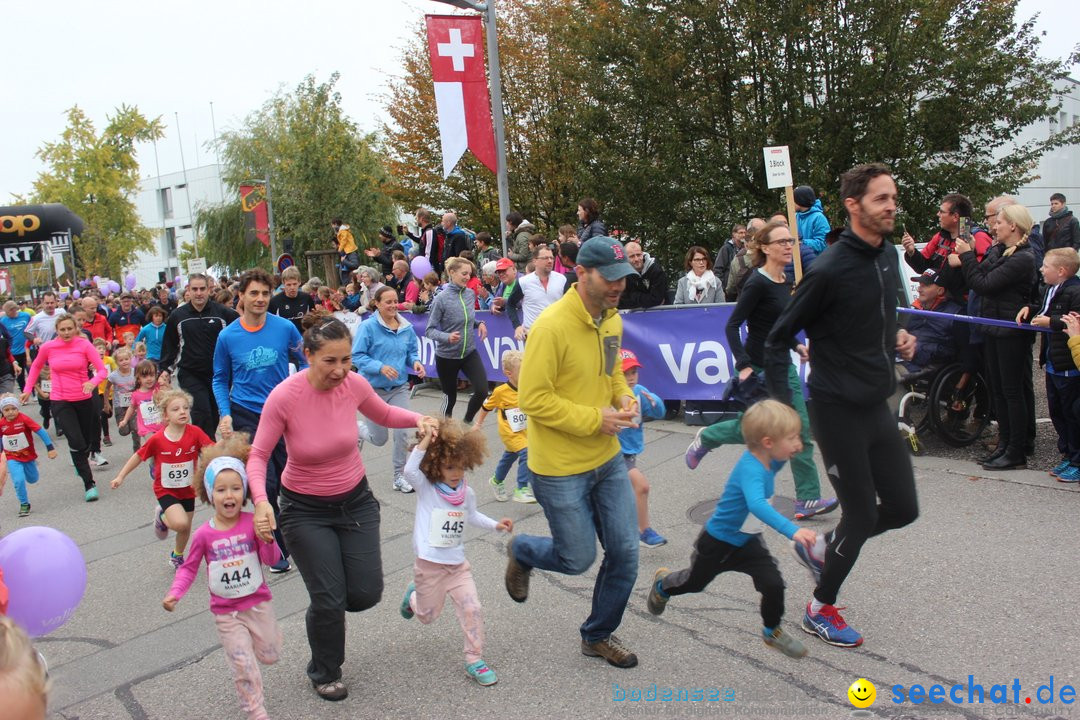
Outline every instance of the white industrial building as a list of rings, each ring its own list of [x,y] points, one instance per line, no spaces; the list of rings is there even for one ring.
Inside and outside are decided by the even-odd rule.
[[[1080,145],[1074,145],[1059,148],[1043,156],[1034,172],[1035,178],[1016,193],[1019,203],[1027,207],[1037,221],[1041,222],[1049,216],[1049,198],[1051,194],[1059,192],[1067,196],[1069,206],[1080,216]],[[1080,81],[1068,79],[1058,85],[1064,96],[1061,108],[1055,117],[1041,120],[1027,127],[1016,140],[1018,145],[1032,140],[1044,140],[1065,129],[1080,124]]]
[[[161,272],[168,280],[187,273],[182,269],[178,258],[179,250],[184,244],[194,244],[196,239],[193,224],[195,214],[201,205],[218,204],[223,201],[223,187],[220,177],[220,165],[213,164],[143,179],[135,203],[143,224],[155,233],[152,250],[138,253],[130,270],[136,277],[136,288],[152,287],[159,282]]]

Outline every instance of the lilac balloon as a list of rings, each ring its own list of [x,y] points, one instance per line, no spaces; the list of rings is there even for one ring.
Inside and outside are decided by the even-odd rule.
[[[423,256],[416,256],[411,262],[411,268],[413,276],[420,282],[426,275],[432,271],[432,268],[428,259]]]
[[[66,291],[61,291],[59,294],[59,298],[62,300],[66,300],[69,296],[69,293]]]
[[[108,284],[109,288],[109,292],[118,294],[121,290],[121,287],[119,283],[115,281],[109,281]]]
[[[134,274],[128,274],[125,279],[124,283],[125,287],[128,291],[134,290],[137,283],[136,278]]]
[[[80,288],[85,288],[89,286],[91,281],[87,280],[83,280],[78,282],[78,284]]]
[[[72,296],[75,300],[80,298],[80,292],[79,290],[75,290],[74,292],[73,290]]]
[[[95,285],[100,284],[102,278],[98,275],[94,275],[96,276],[93,276],[93,281]]]
[[[83,598],[87,582],[87,570],[85,561],[76,543],[58,530],[48,527],[35,526],[20,529],[0,540],[0,565],[4,572],[4,580],[9,589],[8,615],[32,637],[42,636],[66,623],[72,616]]]

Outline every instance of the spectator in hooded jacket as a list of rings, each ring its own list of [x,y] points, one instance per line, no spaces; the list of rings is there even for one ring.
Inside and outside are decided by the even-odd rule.
[[[394,252],[397,251],[404,253],[404,249],[394,236],[392,228],[388,226],[383,226],[379,232],[379,236],[382,243],[382,248],[369,248],[364,250],[365,255],[376,262],[380,268],[384,276],[388,276],[392,274],[394,259]]]
[[[627,276],[626,287],[620,298],[618,309],[641,309],[663,305],[667,299],[668,286],[666,274],[661,265],[647,253],[644,252],[641,244],[635,241],[626,242],[625,249],[628,261],[638,274]]]
[[[535,226],[518,211],[513,211],[506,216],[505,221],[508,235],[507,239],[508,247],[507,257],[514,262],[519,273],[524,273],[526,266],[531,259],[531,253],[529,245],[529,241],[536,232]]]
[[[824,214],[822,205],[813,188],[807,185],[801,185],[794,189],[794,199],[796,207],[797,228],[800,243],[805,244],[817,254],[823,252],[826,247],[825,237],[831,229],[830,224]]]
[[[577,232],[579,240],[583,243],[591,237],[607,236],[606,225],[599,219],[599,206],[594,198],[584,198],[578,203],[577,213],[579,224]]]
[[[728,301],[734,301],[734,295],[728,298],[726,290],[730,267],[735,256],[744,246],[747,233],[746,227],[741,224],[735,224],[732,229],[730,239],[724,242],[717,255],[714,267],[714,272],[721,282],[721,286],[725,288],[725,296]]]
[[[1042,226],[1042,234],[1045,250],[1068,247],[1080,250],[1080,222],[1072,213],[1066,205],[1066,197],[1060,193],[1054,193],[1050,199],[1050,215]]]

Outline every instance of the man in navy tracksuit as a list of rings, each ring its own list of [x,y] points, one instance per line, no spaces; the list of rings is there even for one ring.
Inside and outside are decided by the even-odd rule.
[[[790,402],[788,371],[793,336],[804,329],[809,340],[812,372],[809,379],[811,424],[843,512],[839,524],[809,551],[799,545],[796,554],[818,581],[802,623],[803,630],[839,647],[860,646],[862,635],[846,624],[835,607],[837,595],[867,538],[914,522],[918,511],[912,466],[887,403],[895,388],[894,355],[910,360],[916,348],[916,338],[897,326],[896,309],[899,284],[898,259],[883,238],[894,230],[897,190],[888,167],[877,163],[855,166],[841,177],[841,197],[851,221],[836,243],[824,250],[804,277],[789,305],[777,320],[767,338],[765,352],[766,378],[772,397]]]

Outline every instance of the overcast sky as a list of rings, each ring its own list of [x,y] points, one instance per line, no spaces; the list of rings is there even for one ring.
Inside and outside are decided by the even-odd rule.
[[[53,0],[45,4],[27,2],[5,3],[5,110],[0,117],[0,204],[10,201],[12,194],[28,192],[42,166],[34,154],[43,143],[57,139],[65,127],[64,111],[77,103],[101,130],[109,113],[120,104],[136,105],[147,116],[160,116],[166,125],[166,138],[158,143],[158,160],[162,174],[181,170],[180,143],[188,169],[215,160],[203,144],[212,138],[211,102],[217,130],[234,129],[280,87],[293,88],[310,72],[323,82],[334,70],[341,73],[339,87],[346,110],[363,130],[377,130],[383,115],[381,97],[388,77],[400,74],[399,55],[412,38],[412,30],[426,12],[458,12],[449,6],[427,0],[366,0],[352,3],[335,0],[236,2],[229,0],[191,0],[164,4],[130,0]],[[1042,50],[1045,57],[1066,57],[1074,40],[1077,14],[1072,0],[1020,0],[1020,19],[1040,11],[1039,29],[1046,33]],[[140,162],[145,176],[155,175],[153,147],[140,147]]]

